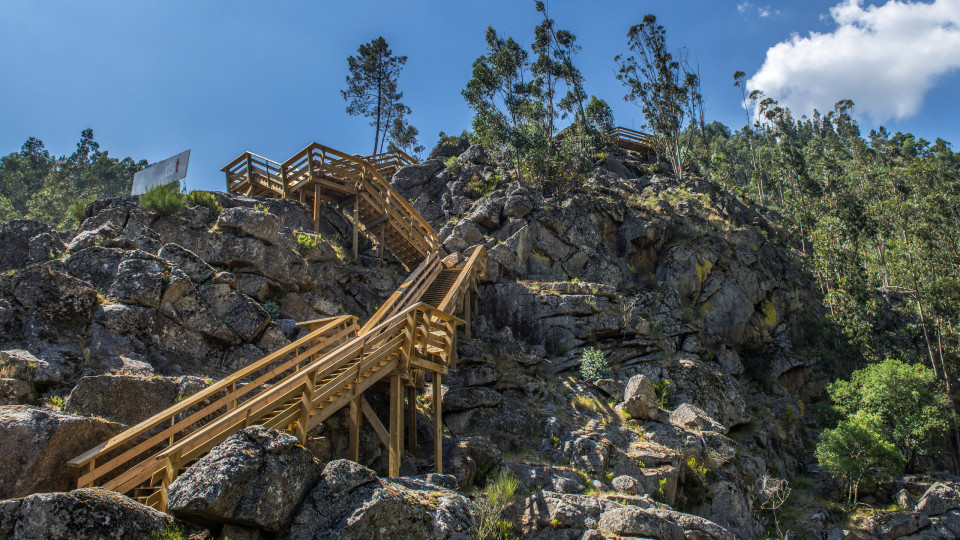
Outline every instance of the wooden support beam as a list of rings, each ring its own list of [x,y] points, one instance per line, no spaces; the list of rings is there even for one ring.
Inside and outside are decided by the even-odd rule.
[[[372,408],[362,395],[359,397],[361,410],[374,429],[383,444],[389,449],[390,447],[390,436],[378,417],[376,415]]]
[[[395,371],[390,377],[390,443],[388,449],[388,457],[389,461],[388,472],[388,477],[397,477],[400,473],[401,458],[402,454],[403,408],[403,397],[401,384],[400,371]]]
[[[407,420],[406,418],[408,440],[407,438],[407,445],[410,452],[416,451],[417,447],[416,418],[416,401],[417,391],[415,387],[411,386],[406,388],[407,394]]]
[[[320,186],[318,183],[314,185],[314,203],[313,210],[314,230],[315,234],[319,234],[319,224],[320,202]]]
[[[442,438],[441,383],[441,375],[438,373],[433,373],[433,404],[434,416],[433,420],[434,426],[434,448],[435,472],[439,474],[443,472]]]
[[[359,436],[362,425],[362,416],[360,402],[363,399],[362,394],[350,402],[349,417],[350,426],[349,441],[349,459],[355,462],[359,462]]]
[[[471,295],[469,290],[465,291],[465,296],[463,304],[464,308],[464,319],[465,323],[464,327],[465,331],[465,336],[468,340],[472,338],[471,329],[471,304],[470,299]]]
[[[353,258],[355,262],[358,258],[359,226],[359,197],[354,198],[353,225]],[[359,193],[360,188],[359,185],[357,188]]]

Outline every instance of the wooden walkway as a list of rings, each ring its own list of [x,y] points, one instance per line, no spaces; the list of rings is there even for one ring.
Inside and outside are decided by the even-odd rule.
[[[316,221],[321,204],[332,203],[349,212],[354,221],[354,248],[361,228],[412,270],[408,278],[361,328],[355,316],[343,316],[299,323],[308,334],[70,461],[70,465],[83,471],[77,487],[99,486],[132,496],[153,507],[166,511],[169,485],[185,469],[230,436],[253,424],[289,431],[305,442],[309,431],[338,411],[349,407],[349,459],[359,459],[359,430],[366,419],[388,450],[388,475],[397,477],[405,444],[411,450],[417,446],[415,422],[417,392],[429,371],[432,375],[435,471],[442,472],[442,429],[441,378],[456,361],[457,326],[465,325],[465,335],[470,336],[470,316],[477,299],[479,280],[485,270],[487,255],[483,245],[475,247],[466,260],[443,256],[435,231],[383,177],[399,167],[416,161],[401,152],[365,157],[349,155],[318,144],[311,144],[281,164],[246,151],[224,168],[230,193],[296,199],[313,206]],[[364,397],[364,392],[384,379],[389,382],[390,409],[388,426],[384,426]],[[404,442],[404,422],[409,426]]]

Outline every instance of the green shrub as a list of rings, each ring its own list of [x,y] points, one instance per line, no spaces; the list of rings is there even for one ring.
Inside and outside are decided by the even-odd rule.
[[[477,523],[476,538],[481,539],[506,538],[513,536],[513,525],[510,521],[501,519],[503,512],[514,500],[519,484],[518,479],[507,470],[502,470],[498,476],[487,483],[487,489],[486,498],[477,506]]]
[[[661,408],[669,408],[671,400],[671,393],[669,386],[671,383],[669,379],[664,379],[653,383],[653,385],[657,398],[658,406]]]
[[[162,216],[174,215],[179,213],[186,207],[186,197],[180,190],[179,182],[173,182],[168,184],[152,188],[139,197],[141,206],[149,211],[156,213]]]
[[[581,378],[584,380],[594,380],[606,378],[610,376],[610,369],[607,360],[602,352],[593,347],[589,347],[583,351],[580,367]]]
[[[224,208],[217,201],[215,196],[210,191],[191,191],[186,197],[186,202],[188,206],[200,206],[206,208],[210,211],[210,215],[212,219],[216,219]]]
[[[452,156],[444,162],[445,167],[450,170],[451,174],[458,174],[460,170],[460,165],[456,156]]]
[[[280,314],[280,305],[276,301],[272,300],[267,300],[261,304],[261,305],[271,318],[275,320],[279,318]]]
[[[71,223],[78,227],[82,223],[86,210],[89,205],[96,198],[91,196],[82,198],[73,202],[68,209],[68,213]]]
[[[314,249],[318,249],[322,241],[322,237],[319,235],[301,233],[297,233],[296,237],[298,245],[298,249],[300,254],[305,257],[308,252]]]

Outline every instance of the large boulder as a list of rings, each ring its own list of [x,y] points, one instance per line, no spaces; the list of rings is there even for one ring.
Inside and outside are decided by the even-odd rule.
[[[251,236],[259,239],[270,245],[277,243],[277,236],[280,230],[281,222],[279,218],[271,213],[251,208],[239,207],[224,209],[217,220],[216,228],[228,231],[235,231],[242,235]]]
[[[168,510],[178,517],[208,522],[227,523],[257,527],[266,531],[277,532],[284,527],[317,477],[321,464],[291,435],[258,426],[252,426],[228,438],[177,478],[169,487]]]
[[[55,231],[48,225],[37,221],[27,220],[13,220],[0,223],[0,272],[5,272],[9,270],[19,268],[31,261],[31,239]]]
[[[55,266],[35,265],[18,272],[13,276],[12,291],[14,297],[21,306],[27,310],[28,334],[53,343],[76,340],[86,330],[98,302],[97,293],[90,285],[59,270]]]
[[[931,521],[926,514],[919,512],[883,512],[872,515],[865,523],[865,528],[871,532],[875,538],[882,540],[890,540],[909,535],[928,525]]]
[[[0,464],[0,498],[21,497],[34,493],[53,491],[65,491],[75,487],[81,471],[67,467],[67,462],[123,430],[123,425],[96,418],[78,417],[30,406],[2,406],[0,410],[0,453],[4,458]]]
[[[476,484],[483,484],[489,476],[497,472],[504,465],[503,456],[499,448],[484,436],[473,436],[451,441],[444,450],[444,470],[455,477],[459,485],[466,487]]]
[[[286,533],[293,540],[337,538],[341,539],[410,538],[435,539],[468,538],[474,524],[472,510],[466,498],[452,490],[450,481],[431,477],[388,480],[378,478],[372,470],[347,460],[336,460],[327,464],[319,481],[310,492]]]
[[[9,349],[0,351],[0,376],[25,381],[39,385],[50,385],[58,383],[64,378],[64,373],[60,367],[40,359],[25,349]]]
[[[953,488],[945,484],[939,482],[932,485],[921,497],[917,505],[916,510],[930,516],[934,516],[942,514],[952,509],[960,507],[960,494]]]
[[[69,413],[105,417],[129,425],[134,425],[153,416],[174,404],[178,401],[201,390],[206,386],[202,379],[195,377],[168,378],[148,376],[102,375],[81,378],[66,400],[65,410]]]
[[[682,540],[686,537],[683,528],[672,521],[649,510],[629,507],[608,510],[601,515],[599,521],[599,529],[606,532],[621,536],[637,536],[662,540]]]
[[[657,419],[659,415],[659,411],[657,397],[652,381],[641,373],[630,378],[625,389],[623,402],[619,407],[635,419]]]
[[[431,158],[421,164],[415,164],[402,167],[395,172],[391,179],[391,182],[395,188],[401,191],[406,191],[410,189],[427,183],[435,173],[439,172],[443,168],[443,164],[438,160]]]
[[[136,502],[114,492],[97,488],[86,488],[63,493],[41,493],[14,500],[0,501],[0,537],[21,540],[80,540],[159,538],[175,526],[173,518],[164,513]]]
[[[688,403],[684,403],[670,413],[669,420],[672,425],[691,431],[714,431],[722,434],[726,434],[728,429],[711,418],[702,410]]]

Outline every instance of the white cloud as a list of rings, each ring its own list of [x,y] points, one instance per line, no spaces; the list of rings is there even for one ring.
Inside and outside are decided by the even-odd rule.
[[[758,13],[759,17],[764,18],[766,18],[772,15],[772,10],[771,12],[770,6],[769,6],[762,8],[758,8]]]
[[[747,12],[750,8],[753,5],[749,2],[742,2],[737,4],[737,8],[738,12],[742,14]]]
[[[831,33],[810,33],[807,37],[795,36],[768,49],[763,67],[747,82],[750,89],[759,89],[792,109],[797,115],[810,113],[815,108],[824,111],[832,109],[835,101],[852,98],[858,111],[878,121],[911,116],[920,109],[925,95],[937,82],[938,77],[960,67],[960,0],[936,0],[931,3],[891,0],[884,5],[863,7],[861,0],[845,0],[830,9],[830,16],[838,27]]]

